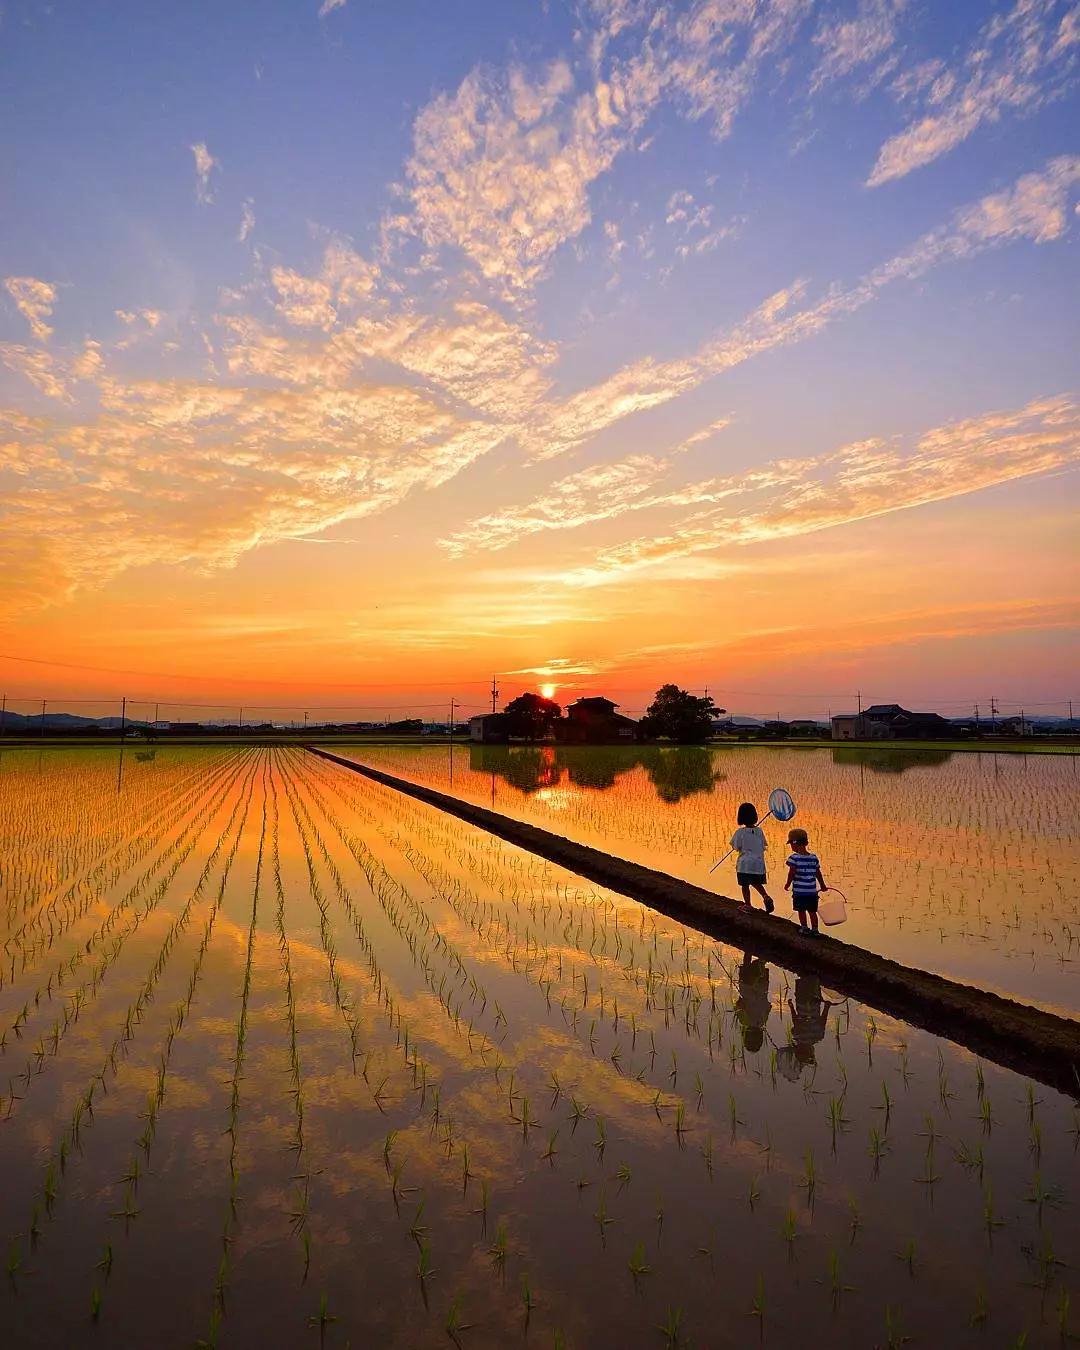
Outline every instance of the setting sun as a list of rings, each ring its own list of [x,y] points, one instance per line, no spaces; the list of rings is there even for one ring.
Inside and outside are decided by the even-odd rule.
[[[557,685],[549,682],[540,685],[540,692],[543,697],[547,699],[552,699],[557,691]]]

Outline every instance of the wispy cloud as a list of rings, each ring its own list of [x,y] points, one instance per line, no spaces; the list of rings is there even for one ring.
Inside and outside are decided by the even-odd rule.
[[[27,321],[35,339],[44,343],[52,334],[53,330],[45,321],[51,316],[57,297],[57,288],[54,284],[29,276],[9,276],[4,279],[4,285],[19,311]]]
[[[345,7],[347,0],[323,0],[318,11],[318,15],[321,19],[337,9]]]
[[[242,208],[241,220],[237,235],[237,241],[244,244],[251,235],[255,226],[254,204],[253,199],[249,198],[244,201]]]
[[[927,82],[913,85],[909,79],[901,83],[900,92],[912,91],[922,104],[922,116],[885,142],[866,182],[874,188],[924,166],[957,147],[984,123],[997,121],[1007,110],[1032,111],[1057,96],[1076,74],[1075,54],[1080,46],[1080,9],[1070,0],[1017,0],[1009,12],[992,17],[976,37],[956,71],[943,66],[929,68]]]
[[[813,95],[830,83],[842,79],[861,67],[878,65],[877,79],[892,65],[884,59],[893,53],[897,42],[899,17],[906,7],[907,0],[860,0],[854,16],[829,18],[822,22],[813,38],[821,57],[810,79],[810,91]]]
[[[685,516],[677,532],[642,536],[601,551],[592,562],[564,573],[566,584],[586,586],[618,582],[645,570],[663,568],[703,553],[799,536],[965,495],[1022,478],[1059,471],[1080,464],[1080,407],[1072,396],[1062,396],[936,428],[923,435],[909,455],[885,440],[871,439],[815,459],[776,461],[773,481],[764,480],[728,494],[722,504]],[[683,505],[688,495],[683,489],[670,500]],[[664,504],[659,495],[653,505]]]
[[[534,80],[517,66],[504,75],[473,71],[453,95],[440,95],[419,114],[414,129],[415,149],[407,167],[416,230],[431,248],[456,247],[486,278],[513,293],[529,289],[544,272],[558,247],[581,232],[591,219],[587,188],[609,166],[641,121],[641,104],[626,87],[601,80],[579,93],[568,62],[556,60]]]
[[[566,453],[626,416],[665,404],[709,379],[762,353],[806,339],[863,308],[894,282],[915,280],[941,264],[972,258],[987,250],[1024,238],[1042,244],[1061,238],[1067,227],[1070,203],[1080,182],[1080,156],[1063,156],[1052,160],[1040,171],[1024,175],[1010,188],[989,195],[956,212],[948,223],[920,237],[911,247],[885,262],[852,286],[833,286],[815,303],[805,304],[809,284],[801,280],[773,294],[739,324],[686,357],[662,363],[648,357],[627,366],[596,385],[570,397],[521,434],[526,449],[538,460]]]
[[[216,169],[220,170],[220,162],[210,152],[205,142],[198,142],[191,145],[190,149],[193,154],[196,174],[196,193],[197,201],[202,205],[210,204],[213,200],[213,195],[210,183],[211,173]]]

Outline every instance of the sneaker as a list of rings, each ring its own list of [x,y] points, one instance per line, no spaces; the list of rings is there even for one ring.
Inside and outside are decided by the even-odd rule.
[[[773,913],[775,908],[774,903],[770,898],[766,898],[764,904],[766,913]]]

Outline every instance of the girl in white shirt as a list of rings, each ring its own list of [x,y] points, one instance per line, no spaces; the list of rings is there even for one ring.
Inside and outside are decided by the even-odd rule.
[[[763,831],[757,823],[758,814],[754,805],[747,802],[740,805],[737,815],[738,828],[732,837],[730,843],[731,848],[737,852],[736,867],[736,880],[741,889],[744,903],[752,908],[751,889],[755,890],[762,896],[766,912],[774,912],[774,902],[765,889],[767,874],[764,856],[767,844]]]

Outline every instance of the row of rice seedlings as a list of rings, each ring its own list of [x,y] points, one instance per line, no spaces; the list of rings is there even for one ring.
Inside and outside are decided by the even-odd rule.
[[[50,1032],[41,1035],[20,1076],[23,1081],[23,1093],[17,1094],[11,1089],[5,1114],[10,1115],[17,1100],[23,1100],[34,1076],[43,1072],[50,1057],[58,1055],[61,1041],[78,1019],[83,1008],[92,1004],[110,968],[118,959],[125,945],[167,894],[177,873],[197,847],[207,823],[219,806],[219,800],[215,798],[201,814],[173,853],[171,865],[139,907],[135,907],[137,889],[146,883],[152,872],[141,878],[103,922],[94,940],[95,944],[103,936],[111,935],[117,912],[131,908],[130,922],[116,935],[91,968],[89,976],[69,995],[62,1014],[56,1019]],[[82,956],[90,951],[89,945]]]
[[[101,923],[70,957],[58,963],[25,1001],[14,1022],[0,1034],[0,1051],[4,1050],[9,1033],[20,1034],[30,1014],[31,1005],[36,1009],[67,985],[93,951],[111,936],[119,920],[126,916],[155,877],[171,860],[173,864],[166,876],[170,879],[191,853],[209,818],[217,811],[242,772],[242,766],[236,766],[220,784],[216,793],[206,795],[194,815],[186,824],[154,858],[149,867],[139,875]],[[144,904],[143,918],[148,910]]]
[[[160,1116],[165,1100],[167,1073],[175,1042],[189,1017],[213,934],[214,927],[224,901],[233,865],[245,832],[252,799],[251,786],[253,771],[234,807],[227,826],[208,859],[207,871],[235,826],[235,835],[224,860],[215,898],[205,923],[183,998],[176,1003],[170,1016],[158,1061],[154,1087],[148,1094],[145,1109],[141,1116],[143,1128],[133,1143],[126,1170],[119,1181],[126,1187],[122,1206],[112,1217],[123,1220],[125,1236],[129,1232],[131,1221],[139,1216],[142,1207],[136,1203],[141,1177],[149,1172],[153,1146]],[[97,1268],[103,1273],[91,1290],[91,1310],[94,1320],[99,1316],[103,1297],[103,1287],[111,1274],[117,1254],[113,1242],[109,1239],[105,1242],[103,1257]]]
[[[117,1077],[131,1041],[167,965],[174,946],[188,924],[192,910],[200,898],[226,838],[224,833],[218,840],[181,912],[170,927],[142,984],[127,1010],[122,1028],[114,1039],[98,1071],[90,1078],[84,1091],[75,1103],[70,1122],[48,1160],[39,1199],[33,1207],[26,1233],[13,1236],[13,1249],[19,1244],[21,1237],[27,1237],[32,1247],[36,1247],[43,1232],[42,1223],[52,1217],[61,1182],[65,1176],[73,1153],[80,1154],[83,1133],[94,1121],[94,1097],[98,1086],[106,1093],[108,1081]],[[121,1217],[134,1218],[133,1193],[129,1193]],[[234,809],[233,820],[241,804],[238,800]],[[222,884],[218,897],[225,891]]]
[[[293,1102],[294,1124],[288,1147],[294,1153],[297,1185],[293,1208],[289,1214],[291,1228],[300,1243],[303,1260],[303,1278],[307,1278],[311,1260],[310,1191],[312,1171],[310,1164],[303,1166],[305,1147],[304,1119],[305,1115],[305,1090],[297,1033],[296,1000],[292,971],[291,952],[286,927],[285,891],[282,878],[279,835],[280,817],[278,793],[273,771],[270,777],[271,798],[271,867],[276,897],[275,924],[278,939],[279,961],[285,992],[286,1024],[289,1042],[289,1060],[290,1094]]]
[[[244,969],[233,1059],[227,1127],[225,1131],[230,1140],[227,1162],[229,1181],[228,1203],[223,1224],[221,1254],[213,1292],[207,1337],[199,1343],[212,1348],[216,1346],[218,1333],[226,1311],[226,1299],[230,1275],[230,1250],[238,1214],[240,1177],[238,1163],[241,1088],[247,1033],[248,1007],[250,996],[262,869],[267,832],[266,762],[262,767],[261,821],[252,892],[251,916],[248,928]]]
[[[325,868],[331,876],[337,897],[353,924],[372,977],[373,990],[395,1035],[395,1042],[411,1074],[420,1112],[430,1098],[430,1136],[440,1138],[447,1169],[451,1169],[455,1152],[460,1156],[459,1171],[462,1191],[467,1193],[475,1161],[466,1138],[456,1133],[454,1119],[441,1104],[439,1086],[421,1055],[394,995],[384,979],[360,915],[321,832],[298,791],[292,775],[285,776],[284,783],[307,860],[309,883],[325,923],[330,924],[329,912],[322,913],[320,898],[325,902],[308,836],[315,840]],[[354,1069],[364,1077],[379,1109],[385,1112],[389,1104],[384,1100],[385,1078],[373,1085],[368,1072],[370,1053],[358,1045],[359,1024],[356,1013],[357,1004],[340,977],[336,959],[331,972],[332,988],[349,1030]],[[396,1214],[403,1219],[402,1204],[415,1194],[415,1188],[404,1180],[408,1159],[397,1152],[398,1129],[391,1128],[384,1138],[382,1156]],[[418,1289],[426,1306],[428,1299],[428,1282],[434,1274],[424,1196],[418,1198],[408,1231],[416,1246]],[[486,1228],[489,1199],[488,1182],[481,1182],[481,1204],[474,1212],[480,1215],[482,1228]]]
[[[123,803],[115,789],[110,769],[105,796],[99,792],[92,811],[87,810],[87,771],[82,755],[78,775],[62,760],[48,777],[48,791],[42,792],[36,783],[34,794],[16,804],[9,795],[13,779],[6,776],[0,798],[8,827],[6,834],[7,853],[0,856],[0,884],[7,910],[6,953],[11,951],[24,934],[51,921],[57,905],[62,906],[82,881],[99,889],[107,867],[116,862],[123,869],[134,865],[134,859],[147,851],[144,845],[140,850],[140,837],[161,819],[174,820],[178,803],[194,801],[205,786],[205,772],[193,766],[188,773],[159,772],[149,781],[160,785],[157,790],[126,794]],[[51,859],[55,864],[45,876],[41,843],[43,836],[56,840]],[[67,828],[54,835],[49,826],[61,819]],[[225,767],[226,756],[218,755],[217,767]],[[18,928],[13,927],[18,916],[23,920]]]
[[[9,958],[9,970],[0,974],[0,988],[11,983],[28,968],[32,970],[38,957],[48,952],[83,917],[103,892],[111,888],[140,859],[152,857],[158,869],[177,846],[175,840],[164,850],[159,847],[162,839],[177,833],[177,821],[191,809],[197,818],[204,813],[208,793],[227,780],[235,780],[238,769],[236,764],[224,760],[209,782],[194,782],[187,792],[163,806],[149,831],[139,837],[137,850],[129,843],[119,846],[127,852],[119,860],[107,857],[85,876],[79,875],[30,920],[5,940],[5,951]],[[112,869],[108,875],[104,870],[111,861]],[[62,909],[60,917],[55,916],[58,907]]]

